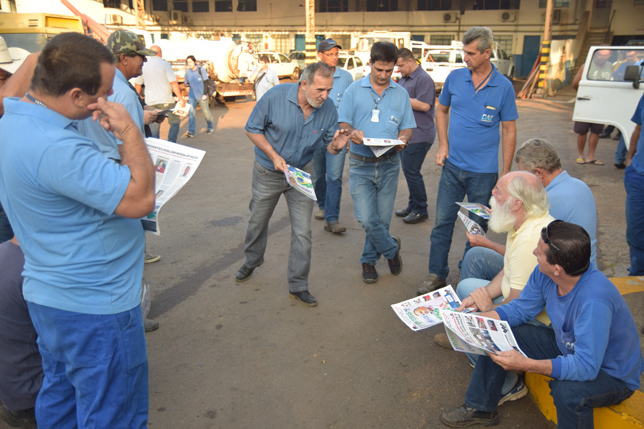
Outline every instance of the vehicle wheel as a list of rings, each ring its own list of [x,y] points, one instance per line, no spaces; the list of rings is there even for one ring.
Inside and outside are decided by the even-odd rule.
[[[294,80],[298,80],[300,75],[300,70],[297,66],[293,71],[291,78]]]
[[[224,99],[226,103],[231,102],[235,102],[236,97],[234,96],[228,96],[224,97]]]

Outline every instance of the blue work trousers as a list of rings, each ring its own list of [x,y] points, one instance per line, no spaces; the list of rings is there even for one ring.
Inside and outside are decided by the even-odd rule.
[[[196,128],[196,107],[198,103],[201,107],[201,109],[204,114],[207,124],[207,130],[209,131],[213,129],[213,120],[212,115],[210,111],[209,100],[197,100],[193,98],[189,98],[188,102],[192,107],[189,114],[189,133],[194,135]]]
[[[350,192],[353,199],[356,218],[361,224],[366,234],[365,242],[360,262],[375,265],[382,254],[387,259],[393,259],[399,247],[390,234],[389,230],[397,187],[400,168],[400,157],[397,153],[391,158],[377,162],[368,162],[354,159],[350,159]]]
[[[448,256],[452,240],[454,226],[459,208],[456,202],[462,202],[467,194],[468,202],[488,205],[492,191],[498,179],[498,173],[474,173],[459,169],[446,159],[440,176],[436,205],[436,216],[435,225],[431,234],[431,242],[429,262],[429,272],[435,274],[441,279],[446,279],[449,273]],[[487,230],[487,221],[472,214],[473,219],[477,221],[486,232]],[[465,247],[464,256],[471,247],[468,240]]]
[[[314,156],[314,188],[316,195],[319,209],[325,210],[325,222],[339,221],[339,215],[342,190],[343,173],[347,151],[346,146],[341,152],[336,155],[328,152],[327,146],[324,142],[320,142],[317,147]]]
[[[428,152],[431,147],[433,142],[422,142],[411,144],[401,152],[401,160],[402,170],[406,180],[409,192],[409,201],[406,210],[417,214],[424,215],[428,215],[427,202],[427,195],[424,181],[420,170]]]
[[[644,275],[644,176],[637,173],[633,166],[629,166],[625,169],[624,178],[624,184],[626,192],[626,201],[625,210],[627,226],[626,233],[626,239],[629,246],[631,264],[629,271],[631,276],[640,276]]]
[[[140,305],[128,311],[111,315],[99,315],[70,312],[27,302],[31,318],[38,335],[38,345],[42,359],[44,374],[43,384],[36,402],[36,418],[40,429],[59,428],[143,428],[147,427],[149,398],[148,387],[148,368],[146,342]]]
[[[168,141],[177,143],[178,134],[179,134],[181,118],[173,113],[168,113],[167,117],[168,123],[170,127],[168,135]],[[156,138],[160,138],[160,129],[161,123],[154,122],[149,125],[151,131],[152,137]],[[159,104],[151,105],[152,108],[161,110],[165,110],[173,108],[175,106],[174,102],[169,104]]]
[[[548,382],[557,412],[558,428],[594,428],[593,408],[602,407],[618,404],[633,394],[625,382],[612,377],[601,369],[595,379],[586,381],[558,380],[554,379]],[[487,356],[480,356],[473,371],[465,400],[467,405],[476,409],[487,412],[491,412],[497,409],[498,403],[502,396],[501,389],[506,376],[506,371]],[[554,330],[547,327],[525,324],[512,328],[519,347],[531,359],[554,359],[562,354],[557,345]]]

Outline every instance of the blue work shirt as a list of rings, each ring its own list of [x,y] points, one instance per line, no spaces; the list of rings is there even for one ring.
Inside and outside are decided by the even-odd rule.
[[[251,114],[245,127],[246,131],[252,134],[263,134],[276,152],[283,158],[288,165],[301,169],[309,163],[313,157],[317,143],[322,141],[326,144],[331,142],[337,126],[337,112],[332,101],[328,97],[320,107],[313,110],[305,120],[303,111],[298,102],[298,94],[299,84],[281,84],[271,89],[258,101]],[[255,147],[256,160],[264,167],[275,172],[274,165],[270,158],[259,148]]]
[[[591,240],[591,261],[596,267],[596,245],[597,215],[595,200],[591,190],[582,180],[571,177],[565,170],[552,180],[546,188],[550,205],[549,212],[553,218],[576,224],[584,228],[589,235]]]
[[[401,78],[399,84],[409,93],[409,97],[430,105],[429,111],[424,111],[412,110],[417,127],[414,131],[412,139],[410,143],[433,143],[436,133],[434,116],[436,97],[435,84],[432,78],[419,65],[416,70],[406,77]]]
[[[637,142],[637,148],[632,160],[630,167],[632,167],[639,175],[644,175],[644,132],[640,132],[639,138]],[[644,93],[639,102],[637,107],[631,120],[633,122],[641,127],[644,122]]]
[[[497,71],[492,63],[493,72],[487,84],[476,93],[472,80],[471,71],[466,68],[457,69],[450,73],[445,82],[439,98],[441,105],[450,107],[448,138],[449,144],[449,161],[459,169],[477,173],[498,173],[499,164],[498,155],[500,138],[499,127],[500,123],[519,119],[515,101],[515,92],[512,85],[508,79]]]
[[[204,81],[208,80],[208,76],[206,71],[203,67],[197,66],[197,69],[195,70],[188,68],[185,73],[184,80],[185,84],[189,85],[189,99],[194,99],[200,101],[204,93]]]
[[[67,311],[94,314],[114,314],[129,310],[140,304],[145,242],[143,229],[140,219],[128,219],[114,214],[128,187],[131,176],[129,168],[115,163],[103,155],[96,144],[79,134],[71,120],[50,109],[13,98],[4,98],[5,114],[0,121],[0,199],[25,255],[23,294],[26,300],[38,304]]]
[[[416,124],[410,102],[409,95],[405,89],[391,80],[388,88],[384,89],[381,94],[382,98],[378,104],[379,116],[379,122],[371,122],[372,112],[375,108],[375,101],[379,98],[370,81],[370,74],[360,80],[353,83],[345,92],[340,105],[338,122],[344,122],[349,124],[355,129],[363,132],[365,138],[397,139],[400,130],[416,128]],[[375,157],[371,148],[362,144],[351,144],[351,152],[366,157]]]
[[[119,103],[123,105],[139,127],[143,135],[145,135],[144,111],[136,93],[120,70],[116,69],[115,77],[113,85],[113,94],[108,97],[108,101]],[[88,138],[96,144],[101,152],[107,157],[114,160],[120,160],[119,147],[123,142],[116,138],[113,133],[105,130],[99,123],[99,121],[94,121],[92,117],[78,121],[78,129],[81,134]]]
[[[352,75],[347,71],[339,67],[335,67],[335,71],[333,77],[333,85],[329,98],[334,102],[336,109],[339,109],[342,98],[344,93],[348,87],[354,83]]]

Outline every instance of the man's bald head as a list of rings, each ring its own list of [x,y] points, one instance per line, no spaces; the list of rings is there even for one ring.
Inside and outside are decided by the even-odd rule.
[[[504,186],[509,196],[517,200],[521,201],[526,218],[543,216],[548,212],[549,206],[547,194],[541,182],[538,177],[531,173],[526,171],[516,171],[506,174],[499,182],[499,187]]]
[[[157,52],[157,57],[162,57],[162,51],[160,47],[156,45],[151,45],[149,49]]]

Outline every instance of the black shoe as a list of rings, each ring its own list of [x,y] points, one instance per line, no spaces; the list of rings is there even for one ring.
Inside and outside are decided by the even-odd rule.
[[[605,132],[603,132],[599,134],[599,138],[609,138],[611,134],[612,133]]]
[[[38,427],[35,416],[35,409],[33,408],[23,410],[13,411],[8,410],[4,407],[0,407],[0,420],[6,422],[9,426],[14,428],[29,429],[37,429]]]
[[[244,264],[239,270],[237,274],[236,275],[236,281],[238,282],[242,282],[250,278],[255,268],[260,267],[263,263],[258,264],[256,267],[250,268]]]
[[[499,416],[497,411],[489,412],[480,411],[464,404],[457,409],[447,411],[441,415],[441,421],[445,424],[451,427],[467,427],[473,425],[493,426],[499,424]]]
[[[399,210],[395,211],[395,215],[398,217],[406,217],[411,214],[411,210],[407,209],[403,209],[405,210]]]
[[[303,291],[299,292],[289,292],[289,296],[297,300],[304,305],[311,307],[314,307],[318,305],[316,299],[307,291]]]
[[[366,263],[362,263],[363,275],[362,273],[364,283],[371,284],[376,283],[378,279],[378,274],[376,270],[374,265]]]
[[[421,222],[422,222],[428,219],[428,215],[427,214],[423,215],[416,213],[412,212],[402,220],[408,224],[415,224]]]
[[[622,163],[615,163],[614,166],[618,169],[625,169],[626,166],[624,162],[620,162]]]
[[[401,241],[399,237],[393,236],[391,237],[397,242],[398,248],[394,257],[394,258],[387,260],[389,265],[390,270],[393,275],[399,275],[402,271],[403,266],[402,259],[400,254],[401,246]]]

